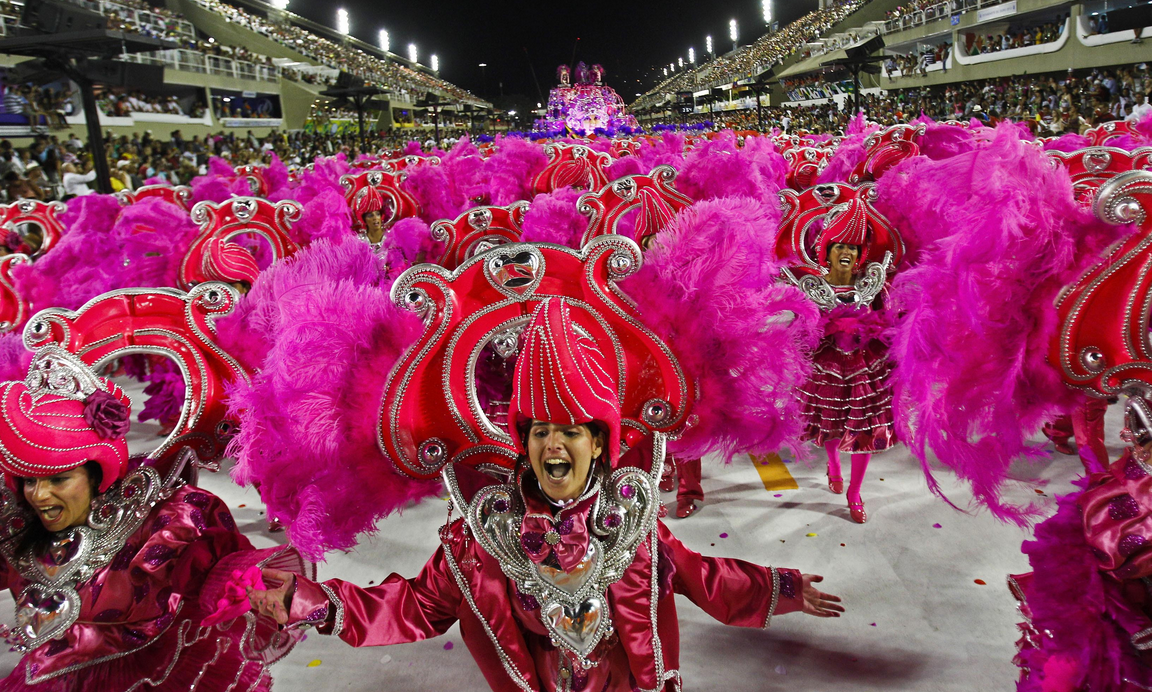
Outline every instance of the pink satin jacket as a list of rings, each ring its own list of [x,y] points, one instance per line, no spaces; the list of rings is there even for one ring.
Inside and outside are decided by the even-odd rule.
[[[80,604],[77,620],[58,633],[53,631],[66,623],[62,608],[67,608],[66,590],[59,591],[29,578],[29,570],[0,559],[0,582],[18,599],[17,620],[20,628],[52,638],[28,651],[12,673],[0,683],[0,691],[25,690],[40,692],[107,692],[142,688],[150,690],[188,690],[199,680],[198,691],[224,690],[239,680],[238,689],[267,690],[271,682],[264,667],[243,659],[236,644],[244,624],[227,631],[199,627],[206,612],[199,600],[204,584],[220,557],[253,548],[239,531],[226,505],[216,496],[196,488],[182,486],[156,505],[109,561],[74,589]],[[86,559],[82,546],[70,543],[46,558],[49,572],[59,575]]]
[[[299,578],[290,611],[290,623],[314,622],[322,633],[336,634],[353,646],[374,646],[416,641],[443,634],[458,620],[464,640],[493,691],[598,692],[630,692],[634,690],[680,690],[679,642],[674,593],[683,594],[721,623],[745,627],[767,628],[771,616],[802,609],[801,576],[797,570],[768,568],[736,559],[704,557],[682,545],[661,522],[655,522],[655,535],[647,533],[621,577],[607,587],[606,595],[612,628],[588,656],[592,666],[574,665],[545,626],[536,597],[520,591],[496,558],[482,548],[462,519],[442,530],[442,545],[416,578],[406,579],[394,573],[378,586],[364,588],[336,579],[319,584]],[[585,504],[577,503],[555,515],[554,523],[566,535],[568,512],[586,518]],[[524,521],[520,542],[539,523]],[[557,535],[548,541],[560,547]]]

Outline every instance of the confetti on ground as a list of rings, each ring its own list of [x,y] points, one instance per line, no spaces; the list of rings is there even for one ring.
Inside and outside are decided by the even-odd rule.
[[[847,545],[843,543],[840,544],[841,547],[845,547]]]
[[[454,646],[453,642],[452,641],[448,641],[443,645],[444,650],[452,650]]]
[[[1034,492],[1039,495],[1044,495],[1044,491],[1040,489],[1034,489]]]
[[[728,536],[728,534],[726,533],[723,533],[719,534],[720,539],[721,538],[727,538]]]
[[[933,528],[938,529],[942,528],[942,525],[938,523],[934,523],[936,524],[933,524]]]
[[[818,534],[814,532],[813,532],[805,534],[808,537],[816,537]]]
[[[875,627],[877,626],[877,623],[874,622],[870,624],[870,626]]]
[[[778,498],[782,497],[782,494],[774,494],[774,497]]]
[[[308,663],[306,667],[311,668],[317,667],[321,665],[322,661],[319,659],[315,659]]]
[[[878,479],[881,481],[882,481],[886,480],[883,478]]]
[[[385,655],[378,661],[382,664],[387,664],[391,662],[393,658],[389,655]]]
[[[715,543],[709,543],[711,544],[709,545],[714,547],[715,545]]]
[[[245,508],[246,506],[246,504],[240,504],[236,507],[241,508]]]
[[[975,578],[974,583],[978,585],[986,585],[985,581],[981,579],[976,579]]]

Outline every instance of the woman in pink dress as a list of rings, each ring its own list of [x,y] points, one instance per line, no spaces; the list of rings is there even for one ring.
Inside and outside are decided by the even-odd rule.
[[[548,297],[537,306],[522,333],[507,423],[520,459],[506,482],[459,462],[447,465],[442,473],[453,503],[465,516],[442,527],[441,546],[416,578],[392,575],[379,585],[365,589],[335,578],[321,584],[268,569],[264,577],[278,588],[249,592],[253,608],[283,624],[309,623],[356,646],[385,645],[437,637],[458,621],[464,639],[492,690],[621,692],[681,689],[678,630],[674,593],[685,595],[717,620],[733,626],[765,628],[773,616],[798,611],[821,617],[837,617],[843,611],[838,598],[816,589],[822,577],[735,560],[702,556],[680,543],[659,520],[659,484],[664,438],[652,432],[629,449],[622,449],[622,415],[615,357],[591,336],[596,326],[564,297]]]
[[[878,338],[884,327],[884,297],[890,256],[869,263],[870,225],[864,202],[858,198],[833,209],[825,219],[825,226],[817,238],[816,249],[819,263],[828,270],[825,275],[806,274],[797,284],[826,312],[825,335],[813,356],[813,375],[798,392],[806,419],[805,439],[825,448],[828,456],[828,482],[830,491],[839,494],[844,492],[840,452],[851,453],[851,472],[847,495],[852,520],[861,524],[868,521],[860,491],[872,453],[890,449],[896,442],[893,424],[891,387],[888,380],[891,368],[885,344]]]
[[[269,690],[272,679],[246,635],[247,620],[233,620],[228,627],[201,626],[202,619],[216,608],[216,595],[229,577],[211,574],[223,557],[242,556],[253,564],[273,556],[266,551],[254,551],[223,502],[208,492],[176,482],[179,468],[163,479],[154,467],[132,464],[124,437],[129,427],[130,401],[114,383],[99,377],[74,356],[54,345],[36,353],[26,381],[0,383],[0,463],[5,483],[0,493],[0,582],[16,599],[16,628],[7,633],[9,642],[25,654],[12,672],[0,682],[0,690],[28,692],[112,692],[166,690]],[[279,635],[274,638],[290,643],[292,638]]]

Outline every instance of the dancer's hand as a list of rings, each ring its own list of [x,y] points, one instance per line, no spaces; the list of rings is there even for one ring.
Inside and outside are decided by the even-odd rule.
[[[249,588],[247,592],[250,604],[257,613],[271,618],[281,625],[285,625],[288,621],[292,595],[295,590],[295,574],[289,572],[267,568],[262,570],[262,576],[267,589],[262,591]]]
[[[839,604],[841,601],[840,597],[819,591],[813,584],[823,582],[823,577],[818,575],[802,574],[802,580],[803,612],[818,617],[839,617],[844,612],[844,608]]]

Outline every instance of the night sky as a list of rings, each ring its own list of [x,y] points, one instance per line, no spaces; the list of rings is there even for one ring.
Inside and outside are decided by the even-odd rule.
[[[379,0],[290,0],[288,10],[333,27],[337,8],[343,7],[349,11],[352,35],[375,45],[380,27],[389,30],[391,52],[406,56],[409,42],[417,44],[420,63],[427,65],[432,54],[438,54],[441,77],[486,98],[495,99],[503,91],[504,95],[521,94],[534,101],[546,99],[549,89],[555,85],[555,67],[571,62],[577,39],[576,60],[604,65],[607,82],[628,102],[663,78],[661,67],[687,55],[689,45],[695,49],[698,63],[704,53],[705,35],[711,33],[717,53],[732,49],[727,26],[731,17],[738,20],[742,46],[764,32],[760,0],[714,0],[707,2],[676,0],[638,0],[616,3],[529,2],[524,0],[477,2],[430,0],[383,2]],[[817,7],[817,0],[775,0],[774,11],[781,25]],[[478,63],[488,63],[483,72]]]

